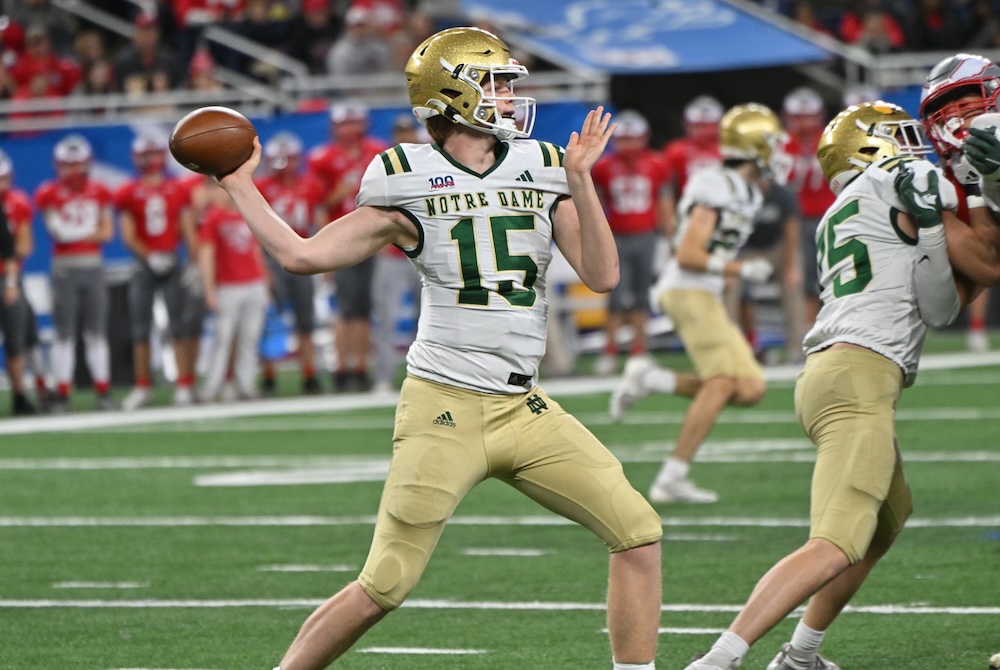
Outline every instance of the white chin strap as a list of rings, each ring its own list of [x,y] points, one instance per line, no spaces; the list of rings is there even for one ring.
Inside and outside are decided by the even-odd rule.
[[[497,128],[495,133],[497,138],[504,141],[513,139],[521,135],[520,131],[517,129],[515,120],[510,118],[502,118],[496,124]]]

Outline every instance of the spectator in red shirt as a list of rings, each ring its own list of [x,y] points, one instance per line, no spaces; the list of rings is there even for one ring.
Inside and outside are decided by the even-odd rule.
[[[275,212],[303,238],[310,237],[319,226],[326,223],[322,204],[325,193],[323,187],[313,176],[301,173],[303,150],[301,140],[290,131],[275,134],[264,146],[264,156],[269,172],[257,181],[258,188]],[[282,268],[269,255],[264,255],[270,278],[273,297],[278,311],[289,305],[294,315],[298,355],[302,378],[302,392],[309,394],[320,393],[320,385],[315,375],[313,333],[316,326],[313,276],[292,274]],[[273,395],[277,389],[273,361],[266,360],[261,388],[265,395]]]
[[[799,237],[803,290],[805,294],[805,310],[803,327],[808,330],[814,322],[819,310],[819,284],[816,260],[816,228],[828,208],[833,204],[835,198],[823,174],[815,152],[828,119],[823,99],[813,88],[801,87],[788,93],[783,100],[783,114],[785,126],[791,140],[788,150],[794,161],[788,187],[798,195],[801,228]]]
[[[333,106],[331,112],[332,143],[313,150],[309,158],[309,170],[323,185],[325,192],[326,221],[332,221],[354,210],[355,202],[364,172],[371,160],[388,147],[382,142],[367,135],[369,121],[368,108],[358,103],[340,103]],[[337,369],[334,374],[334,386],[337,391],[369,390],[371,383],[368,373],[368,359],[371,347],[370,322],[372,311],[371,291],[375,262],[373,256],[356,265],[336,272],[333,277],[337,301],[337,314],[334,327],[337,356]]]
[[[672,236],[674,232],[676,202],[682,193],[688,179],[693,173],[705,168],[721,164],[721,154],[719,148],[719,134],[718,125],[724,111],[720,102],[713,97],[705,95],[694,98],[684,107],[684,121],[685,135],[666,144],[663,149],[663,154],[667,167],[668,185],[665,226],[666,233]]]
[[[18,91],[30,88],[40,77],[45,83],[45,95],[60,97],[68,95],[74,91],[82,79],[82,70],[76,62],[70,59],[60,57],[53,53],[48,30],[43,24],[32,24],[27,29],[25,35],[25,51],[8,70]]]
[[[110,409],[110,357],[106,330],[108,303],[101,247],[113,237],[112,193],[105,185],[91,178],[92,148],[86,139],[78,135],[70,135],[59,141],[55,148],[56,179],[42,184],[35,193],[35,201],[53,242],[52,270],[52,310],[56,336],[52,351],[53,365],[57,386],[57,396],[51,405],[54,412],[67,412],[75,365],[77,324],[82,321],[82,335],[87,362],[97,395],[97,409]]]
[[[183,268],[179,254],[181,243],[186,244],[190,256],[197,250],[197,234],[189,210],[189,189],[166,173],[166,143],[162,138],[150,135],[139,135],[132,143],[132,159],[138,176],[121,186],[115,196],[115,205],[119,212],[122,241],[136,258],[128,290],[132,334],[135,387],[122,403],[123,410],[130,411],[149,405],[152,398],[151,345],[154,295],[161,291],[167,308],[171,338],[178,371],[175,399],[181,405],[192,395],[195,378],[195,361],[193,355],[201,328],[194,332],[185,329],[184,311],[186,298],[182,280]]]
[[[216,314],[213,344],[203,391],[203,400],[218,401],[231,362],[239,398],[246,399],[256,398],[256,381],[258,362],[258,348],[262,334],[268,301],[267,277],[261,248],[228,195],[213,182],[206,182],[209,203],[203,213],[199,231],[200,243],[199,258],[206,308]]]
[[[905,44],[905,35],[897,19],[882,7],[880,0],[854,0],[850,8],[844,14],[839,25],[839,36],[845,42],[862,47],[876,54],[902,50]]]
[[[607,375],[616,372],[618,355],[617,332],[626,323],[633,331],[630,356],[646,355],[645,328],[650,309],[648,293],[654,278],[654,259],[666,208],[664,194],[667,188],[667,168],[660,155],[649,148],[650,132],[647,120],[636,111],[625,110],[616,117],[617,127],[613,135],[611,151],[601,158],[592,171],[595,184],[601,196],[615,240],[620,261],[620,280],[609,296],[605,348],[595,367],[596,374]]]

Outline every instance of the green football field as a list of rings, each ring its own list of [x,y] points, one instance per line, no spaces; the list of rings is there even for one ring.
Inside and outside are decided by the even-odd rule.
[[[390,448],[393,398],[389,395],[298,399],[178,410],[165,406],[131,414],[111,413],[0,421],[0,668],[23,670],[271,670],[310,611],[355,576],[365,558]],[[1000,649],[1000,356],[937,355],[928,358],[916,386],[905,391],[898,413],[898,431],[916,507],[908,529],[828,635],[822,652],[846,670],[986,670],[989,656]],[[487,482],[463,500],[413,598],[361,640],[336,666],[356,670],[457,668],[474,670],[611,668],[604,614],[607,554],[599,540],[543,510],[500,483]],[[698,484],[721,492],[717,505],[659,507],[664,523],[664,604],[657,667],[679,670],[726,627],[762,573],[806,538],[809,482],[813,452],[794,419],[791,374],[777,374],[762,405],[750,409],[727,409],[691,472]],[[610,381],[583,377],[544,383],[550,394],[581,419],[619,456],[636,487],[645,492],[678,430],[687,401],[660,397],[641,401],[620,426],[610,423],[606,411]],[[743,667],[762,670],[796,623],[791,617],[753,648]]]

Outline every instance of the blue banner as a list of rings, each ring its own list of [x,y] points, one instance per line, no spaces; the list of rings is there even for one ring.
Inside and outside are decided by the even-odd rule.
[[[823,49],[807,40],[720,0],[506,0],[502,4],[489,0],[462,0],[463,9],[473,17],[487,19],[501,28],[511,42],[562,66],[613,74],[685,73],[763,67],[826,60],[830,55]]]

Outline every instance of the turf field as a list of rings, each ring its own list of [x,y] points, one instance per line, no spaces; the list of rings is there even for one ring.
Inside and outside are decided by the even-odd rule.
[[[364,561],[390,448],[392,396],[327,397],[181,410],[165,407],[129,414],[71,414],[66,417],[0,421],[0,668],[23,670],[140,669],[271,670],[310,611],[355,575]],[[899,410],[899,434],[917,507],[909,527],[828,636],[823,652],[845,670],[986,670],[988,656],[1000,650],[1000,355],[929,357],[916,386],[905,392]],[[542,510],[499,483],[487,482],[462,502],[412,600],[364,637],[336,666],[356,670],[457,668],[475,670],[611,668],[603,608],[607,554],[598,540]],[[700,485],[721,491],[721,502],[711,506],[661,506],[664,523],[664,609],[657,667],[678,670],[725,628],[761,573],[804,540],[812,451],[793,418],[791,375],[777,371],[765,401],[754,409],[727,409],[692,472]],[[606,415],[608,381],[584,378],[546,383],[546,388],[612,448],[639,489],[645,491],[676,434],[687,403],[680,399],[650,398],[637,405],[623,425],[612,425]],[[794,625],[792,618],[755,646],[743,667],[762,670]]]

